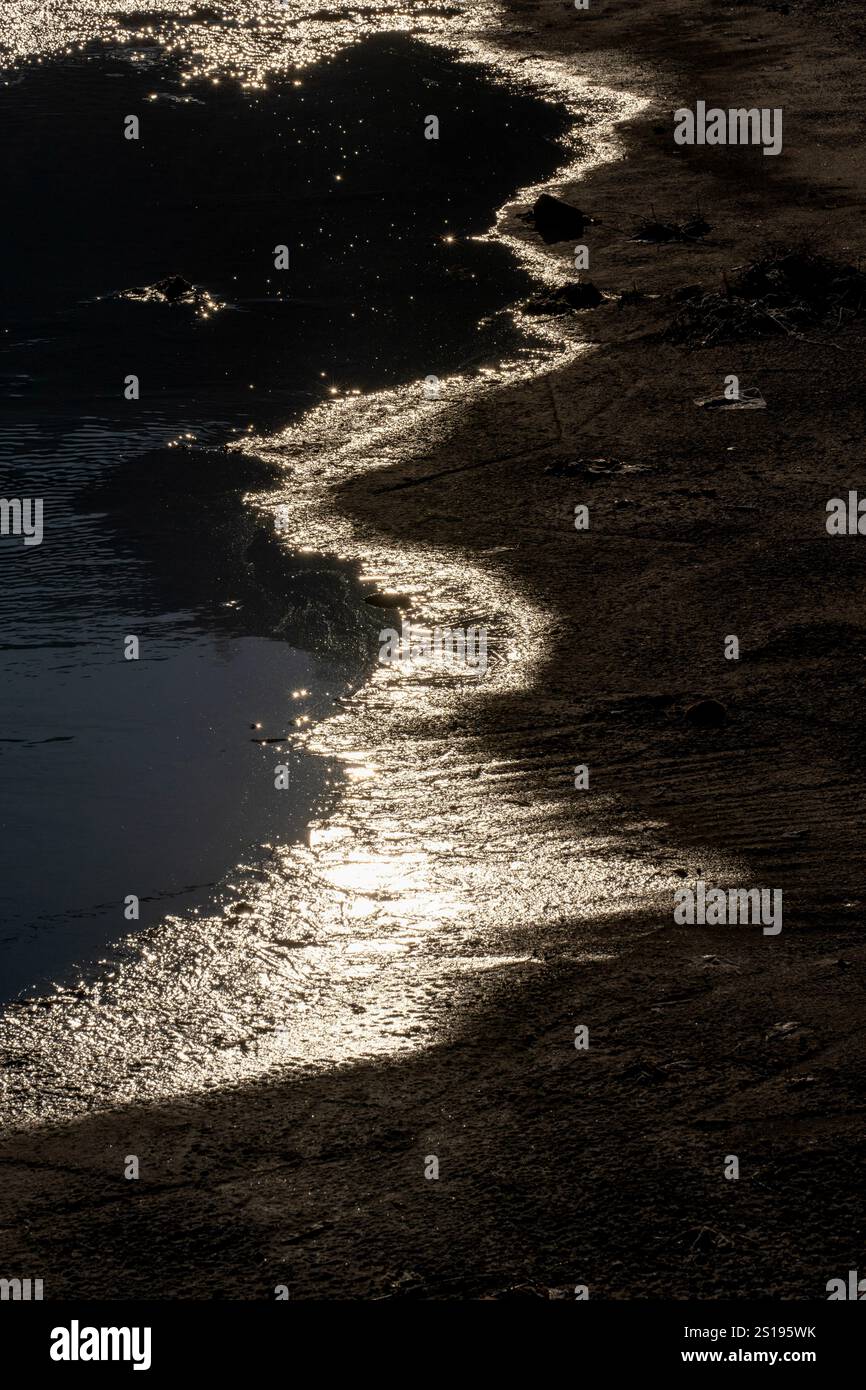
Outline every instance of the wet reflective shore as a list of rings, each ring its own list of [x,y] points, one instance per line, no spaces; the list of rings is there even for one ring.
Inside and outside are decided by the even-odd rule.
[[[72,412],[85,407],[94,379],[104,397],[111,373],[110,354],[140,362],[142,380],[160,382],[160,411],[131,434],[121,412],[69,449],[70,539],[79,514],[110,546],[143,558],[163,646],[160,701],[169,742],[164,756],[151,739],[152,788],[120,763],[122,744],[105,743],[105,776],[136,786],[144,819],[137,829],[134,814],[116,817],[118,846],[93,832],[51,876],[55,896],[39,902],[40,933],[11,939],[6,994],[24,995],[5,1012],[8,1118],[73,1115],[83,1108],[239,1081],[274,1065],[328,1065],[340,1059],[415,1046],[432,1036],[443,971],[491,968],[526,955],[505,945],[508,934],[537,903],[549,866],[523,864],[518,810],[494,807],[482,784],[465,815],[437,806],[443,742],[502,692],[527,690],[545,623],[502,571],[462,555],[457,546],[383,549],[375,535],[350,535],[334,501],[334,484],[381,462],[377,449],[414,459],[461,416],[462,403],[533,373],[550,359],[551,343],[510,316],[486,311],[526,293],[538,266],[522,266],[500,231],[483,237],[496,208],[480,215],[450,191],[443,204],[436,179],[459,188],[491,139],[498,150],[489,167],[554,168],[562,157],[559,109],[529,99],[539,85],[483,46],[489,12],[475,11],[469,29],[436,7],[396,18],[390,7],[362,22],[296,6],[199,20],[168,7],[149,20],[79,4],[42,24],[30,9],[3,29],[10,106],[70,97],[85,111],[93,107],[94,140],[111,120],[111,77],[122,78],[125,102],[146,111],[145,188],[118,195],[118,207],[144,199],[128,237],[93,203],[93,227],[40,278],[35,266],[46,256],[44,217],[19,209],[20,254],[32,256],[45,325],[67,299],[81,345],[61,387]],[[243,94],[255,103],[249,137],[271,140],[268,111],[286,119],[286,101],[305,101],[305,85],[328,64],[320,140],[340,147],[321,157],[337,209],[365,199],[363,216],[332,229],[350,240],[341,249],[320,224],[330,195],[322,185],[290,217],[303,253],[305,237],[328,247],[337,275],[317,294],[314,266],[295,273],[290,296],[240,262],[242,270],[227,283],[218,243],[208,246],[206,197],[195,202],[193,226],[172,215],[177,195],[159,179],[161,145],[179,121],[190,155],[230,137],[203,83]],[[219,856],[192,866],[198,819],[183,808],[202,786],[171,766],[173,740],[181,736],[183,646],[216,618],[239,655],[245,635],[295,643],[294,667],[281,673],[265,644],[246,676],[243,661],[232,661],[240,686],[211,716],[220,742],[224,703],[248,707],[258,773],[218,771],[229,835],[210,825],[206,838],[229,860],[232,840],[250,846],[222,885]],[[378,624],[473,625],[490,639],[489,665],[469,680],[411,664],[375,669]],[[417,93],[397,119],[407,128],[389,156],[388,190],[369,189],[383,118],[367,112],[373,128],[360,139],[335,97],[359,82],[389,101],[395,69],[410,92],[420,85],[449,122],[441,146],[421,142]],[[146,860],[135,864],[124,851],[154,849],[169,821],[156,814],[159,786],[184,775],[183,797],[170,793],[179,830],[168,837],[178,866],[161,867],[159,891],[142,891],[144,931],[99,959],[99,946],[118,938],[110,901],[113,881],[148,885]],[[182,518],[201,506],[236,462],[238,481],[264,463],[275,479],[264,494],[250,490],[242,544],[232,537],[229,498],[208,548],[184,571]],[[291,763],[296,822],[315,799],[335,810],[302,836],[262,816],[251,777],[267,780],[268,759]],[[104,648],[119,624],[130,626],[109,585],[96,584],[77,621],[82,634],[101,624]],[[193,294],[166,306],[160,293],[135,288],[178,264],[196,266]],[[303,358],[301,375],[271,347],[289,315],[296,335],[313,343],[328,366]],[[36,337],[20,383],[22,421],[32,406],[32,382],[59,371]],[[507,921],[493,922],[487,909],[503,861],[516,880]],[[304,691],[300,720],[262,697],[268,682]],[[117,477],[91,467],[114,433],[130,454]],[[415,237],[426,253],[412,256],[409,275],[375,245]],[[591,905],[586,884],[559,884],[557,918]],[[325,718],[328,700],[375,663],[364,693]],[[248,410],[261,425],[301,416],[284,437],[230,424]],[[569,84],[570,120],[584,122],[594,106],[580,84]],[[596,95],[595,158],[616,102]],[[401,607],[388,612],[364,604],[364,592],[396,589]],[[43,606],[70,583],[62,564],[40,585]],[[233,363],[243,356],[255,389],[255,409],[245,402]],[[20,439],[10,437],[10,466],[35,483]],[[497,185],[484,166],[472,174],[474,206]],[[228,428],[246,442],[223,459],[209,452]],[[61,922],[73,864],[81,883],[70,923]],[[100,799],[100,757],[77,754]],[[140,453],[177,420],[169,451]],[[235,570],[218,573],[214,544],[228,544]],[[92,102],[85,94],[94,57],[104,84]],[[557,74],[543,74],[542,94],[562,101]],[[217,916],[196,885],[210,885],[224,902]],[[363,388],[390,375],[400,383],[385,394]],[[255,593],[241,576],[256,546]],[[29,295],[18,305],[20,334],[34,310]],[[322,574],[306,591],[291,566]],[[438,159],[439,175],[418,168],[419,152]],[[255,195],[245,188],[240,212],[256,216]],[[212,750],[189,752],[213,776]],[[16,609],[26,638],[32,618],[25,600]],[[266,551],[284,547],[298,561],[279,564]],[[87,906],[88,876],[100,879],[96,905]],[[436,399],[418,410],[435,367]],[[292,726],[283,746],[271,749],[281,722]],[[34,980],[63,980],[56,991],[33,990]],[[111,883],[88,852],[113,862]],[[399,335],[399,359],[388,361],[388,336]],[[497,83],[482,95],[481,62]],[[366,205],[373,194],[383,209],[372,223]],[[82,315],[97,315],[103,329],[92,335]],[[267,157],[254,174],[265,194]],[[315,325],[332,322],[333,345]],[[36,839],[51,841],[50,826],[38,825]]]

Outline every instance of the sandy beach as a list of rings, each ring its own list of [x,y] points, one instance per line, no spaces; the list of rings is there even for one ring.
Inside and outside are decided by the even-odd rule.
[[[577,1284],[599,1299],[822,1299],[827,1282],[862,1262],[862,1032],[866,957],[860,824],[866,786],[858,733],[866,653],[863,537],[827,535],[826,502],[857,488],[862,470],[864,324],[853,312],[803,330],[704,345],[670,331],[697,286],[715,292],[775,246],[859,267],[864,202],[862,16],[856,3],[727,4],[591,2],[587,13],[553,0],[503,4],[491,41],[514,58],[585,66],[595,81],[642,104],[616,131],[617,156],[550,190],[585,212],[590,279],[606,298],[567,320],[586,345],[561,366],[479,392],[422,443],[341,480],[334,497],[348,527],[384,556],[438,545],[499,576],[548,634],[527,679],[503,683],[431,727],[415,779],[385,781],[386,815],[410,818],[432,785],[420,773],[449,754],[444,798],[470,821],[508,816],[508,855],[555,868],[530,920],[508,901],[509,859],[486,865],[484,921],[500,918],[509,967],[465,972],[452,999],[444,981],[428,986],[439,1034],[425,1047],[245,1081],[233,1087],[18,1129],[0,1138],[4,1191],[1,1268],[51,1271],[46,1297],[267,1299],[284,1283],[292,1299],[572,1297]],[[670,884],[710,875],[733,864],[741,883],[784,890],[784,930],[674,925]],[[673,110],[696,103],[784,108],[784,152],[675,146]],[[617,907],[605,909],[606,879],[594,888],[606,942],[562,911],[562,891],[590,817],[600,862],[615,866]],[[544,259],[551,286],[573,279],[572,241],[544,246],[518,204],[503,211],[500,231]],[[659,244],[633,239],[641,220],[683,223],[699,212],[710,228],[701,238]],[[695,401],[719,396],[729,373],[764,395],[764,410],[700,409]],[[697,728],[684,714],[701,697],[720,702],[727,715],[719,727]],[[125,1154],[140,1156],[141,1180],[123,1181]],[[589,791],[574,790],[574,765],[590,767]],[[382,735],[396,716],[372,713],[369,729]],[[575,531],[574,506],[589,507],[589,530]],[[440,1180],[424,1180],[426,1156],[438,1156]],[[739,1157],[739,1181],[724,1178],[729,1155]],[[741,656],[725,660],[725,638],[734,634]],[[574,1048],[577,1026],[589,1028],[589,1048]]]

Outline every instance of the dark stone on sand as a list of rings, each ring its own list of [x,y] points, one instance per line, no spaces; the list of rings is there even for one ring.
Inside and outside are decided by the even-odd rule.
[[[709,234],[713,227],[700,214],[696,214],[683,223],[680,228],[681,237],[687,239],[700,239]]]
[[[663,243],[676,240],[676,227],[672,224],[667,224],[653,220],[642,221],[636,228],[632,239],[638,241],[645,241],[655,243]]]
[[[556,292],[554,298],[563,301],[574,309],[582,309],[595,307],[602,302],[603,295],[591,281],[580,281],[566,286]]]
[[[683,716],[685,721],[695,727],[704,728],[720,727],[727,722],[727,712],[724,706],[718,701],[711,698],[697,700],[686,708]]]
[[[675,242],[688,242],[702,240],[713,228],[700,214],[695,214],[682,223],[665,223],[654,218],[642,220],[635,229],[631,240],[660,244]]]
[[[525,307],[525,313],[533,315],[562,315],[574,310],[581,310],[594,308],[602,302],[603,296],[596,286],[590,281],[580,281],[563,286],[556,290],[528,302]]]
[[[582,211],[548,194],[542,194],[536,201],[529,216],[536,230],[545,242],[549,244],[582,236],[587,219]]]

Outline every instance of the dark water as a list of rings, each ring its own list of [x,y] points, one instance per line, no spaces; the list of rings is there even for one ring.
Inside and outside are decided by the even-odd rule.
[[[509,349],[511,328],[496,311],[529,289],[500,247],[466,240],[490,225],[493,210],[522,185],[554,170],[562,122],[550,108],[490,84],[482,74],[403,36],[376,37],[267,91],[245,91],[229,80],[183,84],[163,62],[136,63],[114,48],[19,71],[0,91],[0,180],[9,197],[0,230],[4,310],[0,343],[2,496],[44,498],[44,542],[25,548],[19,536],[0,537],[0,844],[0,998],[40,986],[95,958],[131,926],[122,913],[126,894],[141,898],[140,926],[211,899],[237,862],[263,854],[262,845],[297,838],[334,790],[332,768],[283,744],[255,742],[291,734],[296,718],[319,719],[364,674],[379,621],[366,615],[354,577],[327,560],[285,554],[242,505],[244,491],[267,480],[263,470],[220,451],[239,432],[282,426],[334,388],[366,390],[493,360]],[[193,305],[135,301],[120,293],[178,272],[226,307],[204,316]],[[290,789],[274,789],[275,763],[290,765]],[[440,115],[440,140],[423,139],[424,117]],[[124,117],[139,115],[141,139],[123,139]],[[290,269],[274,269],[274,246],[289,246]],[[139,637],[140,660],[124,660],[125,637]],[[124,399],[125,378],[139,377],[140,399]]]

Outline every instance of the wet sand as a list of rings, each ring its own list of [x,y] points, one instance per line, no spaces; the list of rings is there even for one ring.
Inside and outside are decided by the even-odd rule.
[[[23,1132],[4,1140],[3,1270],[51,1274],[46,1296],[269,1298],[280,1283],[295,1297],[478,1297],[522,1288],[531,1297],[588,1284],[591,1297],[818,1297],[860,1259],[862,1090],[857,1050],[866,966],[860,927],[864,880],[858,835],[864,771],[857,738],[864,640],[860,538],[828,538],[824,504],[858,484],[863,394],[861,328],[695,351],[661,341],[678,286],[714,282],[774,241],[811,237],[823,253],[856,260],[862,201],[855,7],[724,10],[675,2],[642,15],[624,3],[576,17],[558,4],[509,5],[499,40],[520,53],[574,54],[574,24],[603,81],[651,100],[621,134],[624,155],[560,191],[598,219],[588,230],[592,279],[604,290],[639,288],[656,299],[628,308],[609,302],[581,318],[593,348],[560,369],[481,394],[419,457],[368,470],[340,486],[342,513],[386,552],[424,542],[497,567],[553,631],[526,682],[498,687],[451,729],[450,801],[497,817],[506,801],[525,853],[566,868],[586,810],[570,787],[573,763],[590,764],[593,813],[615,839],[620,891],[642,906],[603,925],[618,947],[590,958],[585,933],[538,893],[535,919],[510,923],[515,957],[503,967],[468,973],[436,1045],[413,1053]],[[785,890],[785,930],[773,939],[753,929],[674,927],[669,905],[644,893],[647,862],[692,876],[717,855],[743,866],[740,882]],[[670,112],[695,100],[785,107],[786,153],[776,162],[754,151],[676,150]],[[703,245],[649,246],[628,239],[640,216],[686,217],[698,202],[713,229]],[[729,371],[764,392],[766,412],[703,412],[693,400],[718,393]],[[682,707],[701,693],[724,701],[731,715],[723,729],[700,732],[683,724]],[[489,874],[490,914],[509,884],[507,863]],[[564,462],[602,457],[606,468],[562,476]],[[591,530],[577,534],[571,518],[575,502],[590,505]],[[140,1155],[140,1182],[123,1181],[122,1155]],[[724,661],[724,636],[738,634],[742,659]],[[726,1155],[739,1156],[740,1181],[724,1180]],[[575,1025],[590,1028],[589,1051],[574,1050]],[[424,1180],[426,1156],[439,1157],[439,1181]],[[567,245],[544,253],[567,270]],[[515,209],[511,230],[530,238]]]

